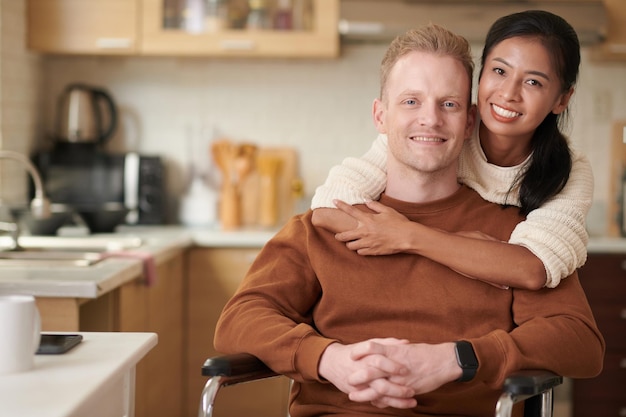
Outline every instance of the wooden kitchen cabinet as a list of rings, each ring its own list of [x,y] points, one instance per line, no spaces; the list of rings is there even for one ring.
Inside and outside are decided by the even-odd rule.
[[[626,2],[623,0],[603,0],[606,10],[606,14],[608,21],[608,26],[606,32],[606,40],[601,44],[592,49],[592,59],[599,61],[626,61]]]
[[[42,330],[47,331],[124,332],[153,332],[158,334],[158,343],[136,367],[135,406],[135,417],[161,417],[182,416],[185,395],[184,340],[184,302],[185,274],[184,255],[182,250],[157,266],[157,280],[149,287],[141,276],[95,299],[53,298],[38,298],[37,302],[42,318]]]
[[[339,36],[338,31],[339,9],[339,0],[312,0],[312,30],[255,30],[231,29],[193,34],[179,29],[167,29],[163,27],[164,17],[164,0],[142,0],[143,8],[141,53],[148,55],[168,55],[238,57],[336,57],[339,53]]]
[[[261,30],[227,29],[213,32],[191,33],[182,29],[164,27],[165,13],[164,9],[165,0],[27,0],[27,43],[30,50],[46,53],[94,55],[148,55],[173,56],[258,57],[336,57],[339,53],[338,21],[339,17],[339,0],[312,0],[312,26],[310,30]]]
[[[40,52],[49,53],[74,54],[124,55],[137,53],[138,49],[138,1],[132,0],[27,0],[27,45],[29,49]]]
[[[197,415],[201,393],[207,378],[201,375],[201,367],[206,358],[217,354],[213,347],[213,337],[217,320],[224,305],[234,293],[260,249],[256,248],[193,248],[188,253],[187,321],[186,338],[188,343],[187,358],[188,389],[186,417],[193,417]],[[266,417],[287,416],[289,381],[285,376],[257,383],[230,387],[220,393],[215,406],[215,415],[234,417]]]
[[[573,381],[573,417],[619,416],[626,416],[626,340],[626,254],[597,254],[593,253],[588,255],[588,260],[579,272],[580,278],[595,316],[597,324],[605,339],[606,345],[606,351],[603,371],[598,377],[591,379],[578,379]]]

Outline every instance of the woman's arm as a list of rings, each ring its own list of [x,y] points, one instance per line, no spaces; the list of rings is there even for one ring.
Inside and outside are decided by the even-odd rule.
[[[561,279],[570,275],[585,263],[587,255],[588,234],[586,228],[586,218],[592,203],[594,182],[591,166],[588,159],[583,155],[573,151],[573,158],[572,168],[569,179],[562,191],[543,205],[528,214],[526,221],[520,223],[511,234],[509,243],[524,246],[542,261],[545,267],[547,275],[546,287],[555,287],[559,284]]]
[[[352,216],[357,223],[357,228],[336,234],[337,239],[346,243],[347,247],[363,255],[385,255],[395,253],[410,253],[423,256],[447,266],[466,276],[496,285],[528,289],[538,289],[544,287],[546,280],[545,269],[541,261],[526,248],[495,240],[483,235],[468,233],[451,233],[431,228],[409,220],[398,212],[377,202],[371,202],[366,204],[375,213],[366,213],[340,201],[336,201],[337,208],[344,214]]]

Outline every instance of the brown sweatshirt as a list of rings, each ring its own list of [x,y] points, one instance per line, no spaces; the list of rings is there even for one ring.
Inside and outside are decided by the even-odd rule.
[[[263,248],[235,295],[226,305],[218,323],[214,342],[217,350],[225,353],[246,352],[257,356],[275,371],[295,379],[290,408],[291,417],[372,415],[419,416],[485,416],[493,414],[500,388],[507,374],[520,369],[546,369],[573,378],[593,377],[601,371],[605,343],[598,330],[576,273],[556,288],[536,291],[502,289],[464,277],[444,266],[421,256],[402,254],[383,256],[360,256],[335,239],[333,233],[312,225],[310,212],[292,218]],[[327,346],[336,341],[346,344],[382,337],[393,337],[423,343],[439,343],[466,339],[472,343],[480,364],[475,379],[465,383],[449,383],[430,393],[417,396],[418,406],[413,410],[379,409],[367,404],[351,402],[346,395],[318,375],[319,359]],[[480,231],[505,242],[516,224],[522,220],[516,208],[505,208],[485,201],[473,190],[463,187],[450,197],[425,204],[405,203],[383,195],[380,201],[415,221],[449,231]]]

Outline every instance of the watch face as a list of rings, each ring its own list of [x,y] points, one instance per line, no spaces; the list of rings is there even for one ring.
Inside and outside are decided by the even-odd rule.
[[[476,357],[472,345],[468,342],[462,341],[456,343],[456,347],[457,357],[459,365],[463,368],[478,368],[478,361]]]
[[[455,350],[457,358],[457,362],[462,370],[462,376],[457,380],[460,382],[464,382],[469,381],[473,379],[477,371],[478,365],[478,361],[475,354],[472,346],[470,342],[464,341],[460,341],[455,343]]]

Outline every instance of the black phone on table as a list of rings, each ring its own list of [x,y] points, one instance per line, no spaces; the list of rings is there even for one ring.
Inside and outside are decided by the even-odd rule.
[[[37,354],[61,354],[68,351],[80,343],[83,337],[79,334],[41,334],[40,344],[36,353]]]

